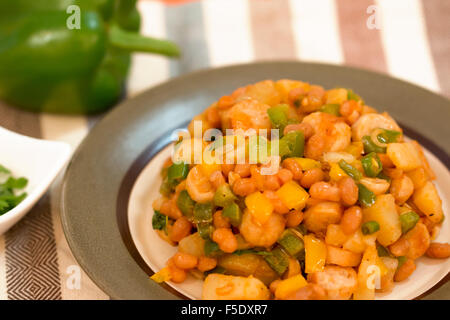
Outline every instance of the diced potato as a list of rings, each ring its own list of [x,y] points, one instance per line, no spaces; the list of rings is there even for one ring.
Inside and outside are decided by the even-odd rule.
[[[276,191],[276,193],[283,203],[290,209],[302,210],[305,207],[307,199],[309,198],[309,194],[299,185],[295,182],[291,180],[283,185],[281,188]]]
[[[328,245],[332,245],[338,247],[340,247],[347,241],[348,237],[343,231],[339,224],[331,224],[329,225],[328,225],[326,234],[325,241]]]
[[[275,292],[275,297],[282,300],[286,298],[291,294],[295,292],[303,287],[307,285],[307,282],[301,274],[299,274],[294,276],[287,279],[281,281],[277,286]]]
[[[387,272],[385,272],[382,276],[381,274],[380,283],[380,288],[376,290],[382,292],[386,293],[392,291],[392,290],[394,286],[394,276],[397,269],[398,264],[398,260],[394,258],[386,257],[380,257],[381,262],[383,263],[386,268]]]
[[[332,264],[344,267],[353,267],[358,266],[361,260],[361,254],[356,253],[340,248],[328,245],[327,246],[327,251],[326,264]]]
[[[318,161],[312,159],[306,158],[294,157],[296,158],[293,158],[301,167],[303,171],[309,170],[315,168],[321,168],[321,163]]]
[[[342,88],[335,88],[337,89],[332,89],[327,91],[326,94],[326,103],[329,104],[340,104],[347,100],[347,96],[348,94],[346,89]]]
[[[377,239],[380,244],[386,247],[398,240],[402,234],[401,229],[401,225],[398,213],[396,208],[395,201],[394,197],[390,194],[384,194],[376,197],[375,203],[371,206],[363,209],[363,222],[371,221],[375,221],[379,223],[380,229],[377,235]]]
[[[327,252],[327,247],[324,241],[315,237],[315,236],[310,234],[304,236],[305,254],[305,272],[310,273],[322,271],[325,265]]]
[[[227,273],[232,275],[245,277],[249,276],[253,276],[261,281],[268,286],[270,283],[278,278],[278,276],[275,272],[267,263],[261,255],[250,254],[237,255],[233,254],[222,255],[218,261],[218,266],[222,267],[227,270]]]
[[[333,202],[321,202],[315,205],[314,205],[306,210],[304,216],[304,223],[308,230],[317,233],[325,233],[329,224],[336,224],[340,221],[343,211],[342,207],[339,203]]]
[[[424,186],[416,190],[413,195],[413,201],[416,206],[427,216],[429,220],[437,224],[442,222],[443,216],[442,201],[434,185],[430,180]]]
[[[406,173],[406,175],[410,178],[413,183],[414,187],[415,190],[420,188],[424,186],[428,180],[428,178],[424,168],[423,167],[419,167],[419,168],[413,170]]]
[[[198,257],[203,256],[205,255],[204,251],[204,247],[205,241],[200,235],[198,232],[196,232],[182,239],[179,243],[178,249],[180,252],[189,254]]]
[[[420,144],[416,141],[412,141],[411,143],[412,143],[418,152],[419,155],[423,165],[423,167],[427,175],[428,179],[433,180],[437,177],[436,176],[424,154],[423,149]]]
[[[375,246],[371,246],[366,249],[363,256],[361,263],[358,269],[358,283],[357,288],[353,295],[353,300],[373,300],[375,296],[375,285],[374,281],[376,280],[376,269],[374,268],[377,264],[377,260],[378,256],[377,251]]]
[[[388,144],[387,149],[387,154],[397,168],[399,168],[405,171],[410,171],[418,168],[422,166],[422,161],[419,153],[416,148],[413,144],[409,142],[403,143],[392,143]]]
[[[409,258],[414,260],[420,257],[425,254],[430,245],[430,235],[427,228],[424,224],[419,222],[413,229],[406,233],[403,237],[408,241],[409,244],[408,253],[405,255]]]
[[[265,80],[246,86],[243,96],[250,97],[259,101],[259,102],[273,106],[281,102],[281,96],[276,89],[274,81],[270,80]]]
[[[357,253],[363,253],[365,250],[367,245],[366,244],[364,240],[364,236],[359,228],[358,230],[347,239],[343,245],[343,248],[352,252]]]
[[[274,209],[271,201],[260,192],[256,192],[249,195],[245,198],[245,203],[250,213],[255,220],[261,224],[264,224],[270,217]]]
[[[247,277],[242,277],[229,275],[215,274],[209,274],[206,278],[203,284],[202,297],[203,300],[268,300],[270,296],[270,293],[267,287],[259,280],[251,276]]]

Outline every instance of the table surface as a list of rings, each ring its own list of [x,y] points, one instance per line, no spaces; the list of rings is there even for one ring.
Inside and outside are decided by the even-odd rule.
[[[141,32],[147,35],[171,39],[180,45],[184,56],[178,60],[169,60],[163,57],[134,53],[127,88],[127,96],[131,97],[146,89],[173,77],[198,69],[255,61],[279,59],[323,62],[355,66],[390,74],[450,97],[450,1],[442,0],[357,0],[211,0],[197,1],[167,0],[163,2],[139,0],[138,5],[142,18]],[[78,266],[68,246],[63,233],[59,213],[59,195],[61,174],[48,192],[26,217],[0,238],[0,299],[109,299],[108,295],[101,291]],[[15,109],[0,101],[0,126],[33,137],[67,142],[76,147],[102,115],[88,117],[82,116],[73,117],[47,114],[34,114]]]

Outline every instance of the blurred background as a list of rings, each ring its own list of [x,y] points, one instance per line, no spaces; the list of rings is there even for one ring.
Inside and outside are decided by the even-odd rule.
[[[141,17],[140,33],[144,35],[171,40],[178,45],[182,53],[180,58],[171,59],[164,56],[141,53],[133,53],[128,76],[124,84],[125,92],[120,99],[125,99],[176,76],[200,69],[265,60],[296,60],[348,65],[389,74],[450,97],[450,1],[446,0],[222,0],[164,0],[139,0],[136,5]],[[0,238],[0,284],[0,299],[109,299],[80,269],[81,288],[75,288],[69,284],[77,265],[65,241],[59,217],[58,195],[61,176],[50,191],[24,219]],[[60,115],[48,113],[34,113],[13,107],[10,103],[0,100],[0,126],[28,136],[68,142],[75,148],[104,113],[92,115]],[[62,99],[60,108],[71,107]]]

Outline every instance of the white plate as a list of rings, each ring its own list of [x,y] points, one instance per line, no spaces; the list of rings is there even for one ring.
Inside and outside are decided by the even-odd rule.
[[[65,143],[48,141],[36,139],[17,134],[0,127],[0,145],[3,149],[0,153],[0,164],[12,171],[13,177],[24,177],[28,179],[28,184],[24,191],[29,195],[16,207],[4,214],[0,216],[0,235],[4,233],[22,218],[44,194],[58,174],[65,165],[69,159],[71,154],[71,147]]]
[[[128,219],[132,238],[140,254],[151,269],[156,272],[164,267],[167,260],[177,252],[177,248],[171,246],[160,238],[151,228],[153,211],[151,202],[159,196],[159,187],[162,181],[160,171],[164,162],[171,154],[171,146],[168,146],[157,155],[143,170],[136,181],[131,194],[128,209]],[[395,285],[393,291],[387,294],[377,294],[376,299],[412,299],[419,296],[434,286],[450,272],[450,259],[444,260],[421,257],[416,262],[417,268],[410,278]],[[434,182],[443,201],[443,207],[446,217],[436,242],[450,242],[450,220],[448,216],[450,212],[450,173],[437,157],[425,150],[426,155],[432,168],[438,177]],[[169,282],[168,284],[187,297],[193,299],[201,299],[202,281],[195,279],[189,275],[187,280],[180,284]]]

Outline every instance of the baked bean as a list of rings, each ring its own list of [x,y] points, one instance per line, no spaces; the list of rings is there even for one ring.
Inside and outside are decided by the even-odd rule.
[[[196,267],[198,262],[198,261],[197,257],[187,253],[186,253],[179,252],[174,255],[173,260],[175,264],[175,266],[181,269],[187,270],[188,269],[192,269]]]
[[[326,144],[326,140],[324,135],[320,133],[317,133],[313,135],[307,140],[305,147],[305,152],[304,150],[305,157],[317,160],[321,157],[324,152]]]
[[[292,180],[293,178],[293,173],[289,170],[284,168],[280,168],[277,174],[277,176],[281,183],[282,184],[283,184]]]
[[[413,259],[409,259],[399,268],[398,268],[396,272],[394,277],[394,281],[398,282],[402,281],[406,279],[413,273],[416,268],[416,266]]]
[[[450,244],[446,243],[431,243],[429,247],[426,252],[426,255],[431,258],[435,258],[442,259],[448,258],[450,255]]]
[[[300,182],[302,187],[306,188],[310,188],[314,183],[321,181],[324,179],[324,172],[319,168],[315,168],[305,171],[303,176]]]
[[[266,190],[265,192],[264,190],[264,195],[270,200],[274,208],[274,212],[278,213],[279,214],[285,214],[289,212],[289,208],[285,205],[284,204],[275,192],[271,190]]]
[[[229,173],[233,171],[235,167],[235,164],[222,164],[221,167],[223,173],[225,177],[228,177]]]
[[[298,87],[291,89],[288,94],[288,100],[290,104],[296,107],[300,107],[301,103],[301,102],[306,95],[306,91],[301,87]]]
[[[340,189],[337,187],[331,184],[326,182],[321,181],[315,183],[310,187],[309,192],[312,198],[314,198],[322,200],[333,201],[337,202],[340,201]]]
[[[202,256],[198,259],[197,269],[202,272],[208,271],[213,269],[215,268],[217,264],[217,260],[213,258]]]
[[[226,182],[221,171],[214,171],[211,175],[209,179],[210,181],[216,189],[222,185],[227,183]]]
[[[357,202],[358,198],[358,188],[356,184],[352,178],[348,177],[343,177],[343,178],[339,180],[338,185],[340,190],[340,194],[342,203],[346,206],[350,206],[355,204]]]
[[[232,232],[230,228],[217,228],[213,233],[213,238],[212,236],[213,241],[217,243],[222,251],[226,253],[230,253],[234,252],[237,248],[238,245],[237,240],[235,236]]]
[[[264,186],[265,176],[262,175],[261,172],[260,168],[257,167],[257,165],[251,165],[251,178],[255,184],[256,188],[261,191],[264,191]]]
[[[184,282],[187,276],[186,271],[177,267],[174,262],[174,259],[172,258],[167,261],[167,268],[168,266],[170,272],[171,280],[172,281],[176,283],[179,283]]]
[[[361,224],[362,220],[362,209],[358,206],[354,206],[345,210],[340,223],[341,228],[345,234],[349,235],[352,234],[357,231]]]
[[[391,245],[389,247],[390,252],[395,256],[399,257],[400,256],[405,256],[407,255],[409,251],[410,245],[409,241],[403,237],[401,238]]]
[[[301,165],[294,159],[292,158],[288,158],[283,161],[282,166],[290,171],[293,175],[293,179],[298,181],[302,178],[303,174],[303,173]]]
[[[182,216],[176,220],[171,229],[169,236],[170,239],[175,242],[179,242],[181,240],[185,237],[189,235],[192,227],[192,225],[186,217]]]
[[[273,280],[275,281],[271,282],[269,287],[270,291],[274,294],[278,285],[280,284],[281,280],[277,279],[278,280]]]
[[[272,190],[274,191],[279,189],[280,187],[280,183],[278,177],[275,175],[267,175],[266,177],[265,175],[264,188],[267,190]]]
[[[286,216],[286,226],[289,227],[295,227],[299,225],[303,220],[303,212],[298,210],[292,210],[294,211],[290,211]]]
[[[313,112],[319,109],[319,107],[323,105],[324,101],[325,94],[325,90],[322,87],[318,86],[311,86],[311,88],[306,95],[306,96],[302,101],[301,106],[301,110],[306,113]]]
[[[234,167],[234,172],[238,174],[243,178],[249,177],[251,174],[250,168],[250,164],[236,164],[235,169]]]
[[[222,210],[219,210],[215,212],[213,216],[213,223],[215,228],[228,228],[230,227],[230,223],[228,218],[222,216]]]
[[[414,191],[414,185],[412,181],[407,175],[403,174],[401,178],[397,178],[393,179],[392,180],[390,187],[390,192],[394,197],[397,204],[400,205],[407,201]]]
[[[174,199],[170,199],[162,203],[161,207],[160,208],[160,212],[165,215],[166,215],[175,220],[181,217],[182,215],[181,211],[178,208],[176,204]]]
[[[255,192],[257,188],[255,183],[253,179],[249,178],[243,178],[245,179],[240,179],[236,181],[233,185],[233,192],[237,195],[242,196],[246,196],[251,194]]]

